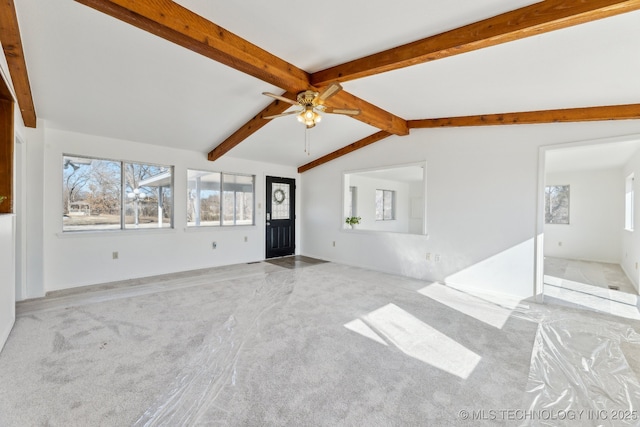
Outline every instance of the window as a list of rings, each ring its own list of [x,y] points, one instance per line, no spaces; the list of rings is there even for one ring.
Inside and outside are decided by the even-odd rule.
[[[347,209],[347,217],[350,217],[357,216],[357,187],[353,186],[349,186],[348,204]]]
[[[376,220],[395,220],[395,191],[389,190],[384,190],[376,189]]]
[[[173,167],[166,166],[118,161],[67,155],[63,155],[63,231],[111,230],[149,228],[173,228]]]
[[[626,178],[625,183],[625,229],[629,231],[633,231],[634,227],[634,174],[632,173]]]
[[[187,226],[192,227],[207,226],[254,225],[254,218],[255,176],[194,170],[188,170]]]
[[[545,224],[569,224],[570,189],[570,185],[545,186]]]

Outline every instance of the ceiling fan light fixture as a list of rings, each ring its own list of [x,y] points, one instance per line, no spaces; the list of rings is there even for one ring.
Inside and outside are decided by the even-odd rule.
[[[311,128],[321,121],[321,115],[314,111],[313,106],[309,106],[304,107],[306,108],[298,114],[297,118],[300,122],[305,124],[307,128]]]
[[[263,92],[263,94],[270,97],[302,108],[301,110],[295,111],[288,111],[283,113],[262,117],[265,119],[270,119],[295,114],[298,121],[304,124],[308,130],[312,128],[322,120],[321,113],[338,114],[343,114],[353,116],[360,114],[360,110],[356,109],[336,108],[330,108],[323,105],[324,101],[342,90],[342,86],[337,83],[332,83],[320,92],[309,90],[302,91],[297,94],[296,102],[286,97],[268,92]]]

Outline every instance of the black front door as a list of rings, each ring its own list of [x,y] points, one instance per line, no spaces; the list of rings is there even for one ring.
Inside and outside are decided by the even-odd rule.
[[[280,257],[294,254],[295,250],[295,179],[274,177],[266,176],[266,192],[267,196],[266,205],[266,258]]]

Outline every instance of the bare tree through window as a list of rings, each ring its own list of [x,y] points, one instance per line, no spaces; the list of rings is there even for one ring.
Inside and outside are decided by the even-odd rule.
[[[569,224],[570,190],[570,185],[554,185],[545,187],[545,224]]]
[[[114,229],[172,227],[173,212],[172,187],[173,189],[172,167],[101,159],[77,156],[63,155],[63,231],[110,230]]]

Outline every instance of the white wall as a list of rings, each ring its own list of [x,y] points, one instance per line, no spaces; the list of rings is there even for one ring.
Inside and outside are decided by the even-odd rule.
[[[640,132],[640,121],[610,122],[413,130],[408,137],[391,137],[304,173],[302,179],[304,206],[302,222],[302,252],[307,255],[428,280],[438,280],[463,288],[471,288],[526,297],[534,293],[535,247],[538,212],[543,209],[538,204],[538,159],[540,146],[636,133]],[[422,161],[427,161],[427,236],[372,232],[351,233],[342,229],[341,179],[343,171]],[[426,253],[432,253],[431,261],[426,260]],[[435,261],[435,254],[440,255],[440,262]]]
[[[640,260],[640,188],[638,184],[640,176],[640,150],[628,160],[627,164],[622,169],[620,177],[624,189],[624,184],[626,177],[633,173],[635,178],[634,183],[634,231],[622,230],[621,259],[621,266],[634,285],[637,291],[640,289],[640,272],[639,268]]]
[[[621,168],[548,173],[546,177],[546,185],[570,185],[570,224],[544,224],[544,254],[548,256],[619,264],[621,260],[621,243],[624,220],[624,179]]]
[[[24,189],[26,194],[26,205],[23,217],[26,229],[23,235],[23,239],[18,246],[23,246],[26,255],[24,283],[21,287],[21,292],[16,294],[20,300],[44,296],[44,272],[43,268],[44,256],[43,240],[44,236],[44,213],[43,209],[45,185],[44,174],[44,124],[43,120],[38,120],[36,129],[25,129],[26,158],[24,164],[26,171],[26,185]]]
[[[410,184],[409,191],[409,233],[418,234],[424,234],[424,214],[426,209],[424,197],[424,184],[421,182],[415,182]]]
[[[1,351],[12,328],[15,320],[15,278],[14,265],[15,259],[14,255],[15,251],[15,216],[12,214],[0,214],[0,270],[3,274],[0,274],[0,349]]]
[[[31,298],[41,296],[50,291],[74,287],[215,266],[263,260],[265,252],[265,230],[264,211],[266,175],[299,178],[295,168],[240,160],[226,156],[215,162],[208,162],[204,153],[173,149],[52,129],[45,126],[28,134],[28,188],[29,234],[27,238],[30,266],[26,297]],[[174,230],[135,230],[107,232],[62,233],[62,153],[174,166]],[[217,171],[256,174],[256,226],[191,229],[186,230],[186,189],[188,168]],[[112,260],[113,251],[119,251],[119,260]],[[212,249],[212,241],[217,241],[217,249]],[[302,197],[298,196],[298,212]]]

